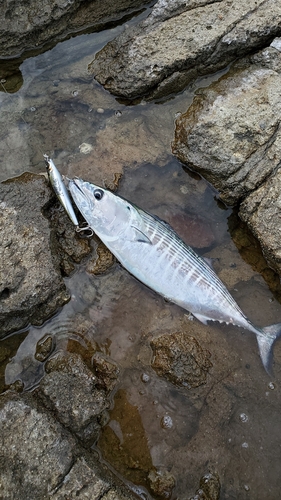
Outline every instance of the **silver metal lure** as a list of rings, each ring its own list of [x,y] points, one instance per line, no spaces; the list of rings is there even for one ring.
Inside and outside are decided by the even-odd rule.
[[[49,155],[43,154],[44,158],[48,175],[49,180],[56,195],[62,205],[73,223],[76,227],[80,227],[71,202],[70,196],[64,183],[61,175],[54,163],[48,156]]]
[[[70,219],[74,223],[76,232],[80,234],[84,233],[83,236],[89,238],[93,235],[93,231],[86,221],[80,226],[72,205],[72,203],[68,191],[61,175],[51,158],[49,158],[47,154],[43,154],[44,158],[48,175],[49,180],[57,197],[67,213]]]

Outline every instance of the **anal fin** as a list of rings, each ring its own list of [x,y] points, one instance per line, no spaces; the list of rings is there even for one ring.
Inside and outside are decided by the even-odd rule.
[[[209,318],[206,317],[197,313],[192,312],[193,315],[201,322],[206,325],[207,325],[207,323],[209,319]]]

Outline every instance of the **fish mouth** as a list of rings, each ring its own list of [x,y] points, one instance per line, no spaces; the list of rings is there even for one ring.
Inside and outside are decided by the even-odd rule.
[[[81,186],[80,184],[82,180],[77,177],[76,177],[72,179],[67,179],[68,181],[68,185],[72,186],[75,185],[75,189],[76,187],[80,194],[81,195],[87,199],[88,199],[87,195],[84,190]]]
[[[85,205],[85,203],[89,206],[93,206],[93,202],[89,196],[86,189],[83,186],[83,181],[77,177],[76,177],[72,179],[67,179],[68,181],[68,189],[69,189],[76,204],[78,209],[81,211],[81,204]]]
[[[86,196],[85,193],[79,184],[79,183],[77,182],[81,180],[77,177],[73,178],[71,181],[74,185],[75,183],[75,185],[82,195]]]

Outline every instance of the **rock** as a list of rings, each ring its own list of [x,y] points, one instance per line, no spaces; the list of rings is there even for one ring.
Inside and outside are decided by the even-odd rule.
[[[245,201],[240,205],[239,215],[243,221],[247,223],[254,235],[260,242],[264,256],[271,267],[281,274],[281,260],[280,237],[281,205],[281,171],[279,169],[274,176],[269,178],[263,185],[245,199]]]
[[[203,476],[200,480],[200,487],[196,492],[195,496],[189,500],[219,500],[220,496],[220,482],[218,474],[210,472]]]
[[[45,405],[52,409],[59,421],[73,432],[87,444],[92,443],[98,438],[100,428],[99,419],[104,411],[109,405],[105,398],[105,392],[96,388],[97,379],[92,372],[85,364],[80,356],[76,354],[65,353],[58,351],[53,357],[48,360],[45,367],[47,373],[40,382],[40,394]]]
[[[111,391],[115,387],[118,380],[118,376],[120,372],[120,370],[116,364],[109,358],[105,355],[97,351],[92,357],[92,361],[96,375],[98,379],[97,386],[107,391]]]
[[[151,470],[148,476],[150,487],[154,495],[158,498],[168,499],[171,497],[172,491],[175,485],[175,479],[173,475],[167,471],[159,471]]]
[[[279,93],[281,82],[281,53],[273,44],[265,49],[234,64],[229,73],[207,88],[199,91],[189,109],[177,119],[173,151],[179,159],[201,174],[219,190],[221,199],[226,203],[231,205],[238,202],[259,186],[278,168],[281,154],[281,134],[279,124],[281,108]]]
[[[31,394],[27,393],[20,395],[7,391],[0,399],[0,422],[1,434],[0,457],[1,497],[21,500],[25,498],[32,500],[45,498],[60,485],[64,477],[69,471],[73,463],[76,443],[69,433],[57,422],[51,414],[45,412],[44,408],[35,401]]]
[[[96,254],[97,254],[95,259],[90,259],[87,264],[87,272],[98,275],[103,273],[107,271],[115,262],[115,258],[108,248],[100,241],[99,242],[96,250]]]
[[[0,472],[1,498],[10,498],[14,500],[21,500],[25,498],[31,500],[45,499],[64,500],[78,497],[82,500],[101,498],[105,500],[132,500],[136,497],[104,466],[100,465],[96,454],[90,453],[83,449],[69,431],[64,428],[44,406],[36,400],[36,393],[25,393],[20,395],[9,391],[0,397],[0,427],[1,431],[0,458]]]
[[[59,260],[60,269],[63,275],[67,276],[73,272],[75,268],[75,263],[79,263],[90,251],[91,247],[88,239],[83,237],[78,236],[70,219],[57,199],[53,196],[48,204],[44,208],[44,215],[49,219],[52,231],[51,232],[51,248],[53,252]],[[81,219],[81,215],[77,213],[78,220]]]
[[[53,345],[55,344],[54,339],[50,334],[46,334],[37,342],[36,346],[35,359],[41,362],[43,362],[49,357],[55,346]]]
[[[18,0],[15,5],[14,2],[6,2],[2,7],[0,15],[0,49],[1,57],[10,57],[18,55],[24,51],[44,44],[51,41],[53,43],[54,39],[64,37],[70,33],[78,31],[90,26],[93,29],[101,29],[101,26],[107,23],[118,20],[122,16],[143,5],[144,2],[140,0],[120,0],[113,3],[109,0],[98,2],[94,0],[83,2],[83,0],[72,0],[68,1],[62,0],[45,0],[39,4],[36,0]]]
[[[0,244],[0,324],[0,339],[7,334],[25,327],[30,322],[37,325],[50,316],[61,306],[70,299],[59,271],[59,260],[51,251],[49,246],[50,236],[50,229],[48,220],[42,215],[42,207],[49,201],[51,193],[43,176],[26,173],[16,179],[0,184],[1,210],[0,231],[1,235]]]
[[[281,6],[273,0],[250,0],[246,3],[242,1],[232,1],[224,0],[215,2],[196,0],[192,2],[167,0],[158,0],[149,17],[137,25],[126,30],[97,53],[89,69],[99,83],[115,95],[130,99],[145,95],[156,98],[180,91],[198,76],[217,71],[236,59],[238,54],[243,55],[261,47],[281,32]]]
[[[44,176],[29,173],[25,173],[18,177],[0,184],[1,209],[0,230],[0,338],[14,331],[24,328],[30,323],[38,325],[55,313],[57,309],[67,302],[70,297],[65,287],[61,272],[61,268],[65,274],[73,270],[73,260],[78,262],[91,250],[88,241],[80,239],[75,233],[74,227],[59,205],[53,208],[54,196],[48,185]]]
[[[195,338],[184,333],[177,333],[161,336],[152,340],[151,345],[154,354],[152,366],[159,376],[163,376],[177,385],[184,386],[190,388],[197,387],[205,383],[208,370],[212,365],[209,359],[211,354],[206,350],[203,350]]]
[[[55,500],[64,500],[67,498],[74,498],[78,497],[85,500],[90,498],[94,499],[99,498],[104,498],[103,495],[109,489],[109,482],[102,480],[88,464],[83,457],[78,459],[64,479],[58,492],[51,496]]]

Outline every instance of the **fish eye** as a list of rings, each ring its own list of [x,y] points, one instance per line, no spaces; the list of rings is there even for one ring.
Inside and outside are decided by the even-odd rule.
[[[100,189],[95,189],[94,192],[94,196],[96,200],[101,200],[103,196],[104,192]]]

